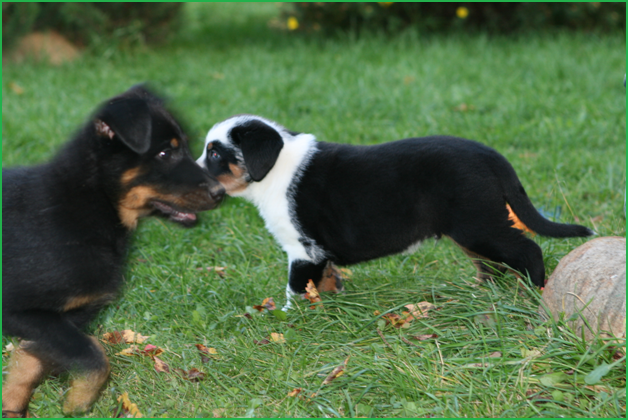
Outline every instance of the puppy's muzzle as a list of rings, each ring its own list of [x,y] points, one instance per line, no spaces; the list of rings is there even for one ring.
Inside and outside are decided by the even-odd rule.
[[[216,206],[223,200],[225,193],[225,189],[218,181],[212,180],[213,181],[200,185],[206,188],[211,199],[215,202]]]

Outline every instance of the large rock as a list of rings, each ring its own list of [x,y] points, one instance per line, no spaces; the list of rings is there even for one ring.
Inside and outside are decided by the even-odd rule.
[[[622,237],[602,237],[590,241],[575,249],[562,259],[546,284],[542,297],[545,304],[556,320],[563,312],[565,319],[569,319],[572,315],[581,312],[582,316],[568,323],[580,336],[584,328],[585,339],[591,339],[599,331],[605,336],[625,337],[626,333],[626,239]],[[590,328],[583,321],[583,317],[587,320]],[[539,310],[543,312],[542,304]]]

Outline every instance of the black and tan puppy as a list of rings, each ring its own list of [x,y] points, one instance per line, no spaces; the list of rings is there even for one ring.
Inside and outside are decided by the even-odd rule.
[[[292,132],[274,122],[252,115],[238,115],[213,126],[206,138],[206,147],[198,162],[222,183],[229,195],[244,197],[257,206],[269,229],[289,256],[288,306],[291,294],[303,292],[309,279],[313,280],[319,290],[333,290],[339,288],[338,277],[328,275],[333,262],[343,266],[415,249],[425,239],[447,236],[457,243],[474,261],[482,279],[507,267],[528,276],[535,285],[543,287],[545,275],[541,248],[516,227],[527,228],[541,235],[553,237],[579,237],[593,234],[587,227],[554,223],[542,217],[534,208],[512,167],[504,157],[494,150],[477,142],[454,137],[440,136],[407,139],[373,146],[356,146],[318,142],[313,135]]]
[[[82,330],[105,304],[113,299],[120,288],[130,236],[141,217],[157,213],[184,225],[192,225],[196,219],[195,213],[215,208],[225,192],[222,186],[198,166],[191,157],[185,135],[162,101],[143,87],[139,86],[105,102],[51,162],[33,167],[2,170],[2,333],[22,338],[20,346],[13,352],[2,388],[2,417],[19,417],[25,415],[32,391],[48,372],[70,371],[71,385],[64,404],[65,413],[76,414],[86,411],[94,401],[109,372],[109,364],[102,347],[95,338],[85,335]]]

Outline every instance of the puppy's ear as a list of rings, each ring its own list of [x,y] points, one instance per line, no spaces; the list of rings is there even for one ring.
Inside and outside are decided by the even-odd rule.
[[[263,179],[273,167],[283,146],[283,140],[280,134],[273,128],[259,120],[252,120],[233,128],[230,133],[233,142],[240,147],[250,176],[255,181],[259,181]]]
[[[96,129],[98,134],[112,138],[116,136],[126,145],[132,150],[139,154],[145,153],[149,148],[152,129],[152,121],[149,108],[145,100],[137,98],[126,98],[109,101],[104,107],[96,116]]]

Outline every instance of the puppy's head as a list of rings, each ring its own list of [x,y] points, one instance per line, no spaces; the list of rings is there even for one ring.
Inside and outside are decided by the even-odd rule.
[[[223,185],[228,195],[237,195],[245,190],[250,183],[262,181],[274,166],[284,145],[283,135],[292,134],[278,124],[260,117],[251,115],[238,115],[214,125],[207,135],[204,152],[196,162],[203,167]]]
[[[186,137],[178,122],[165,108],[162,100],[142,86],[137,86],[105,103],[96,113],[92,122],[92,127],[99,152],[101,176],[123,223],[128,228],[135,228],[138,218],[154,214],[165,216],[171,220],[189,226],[196,222],[196,212],[215,208],[224,195],[224,189],[216,179],[198,167],[191,156]]]

